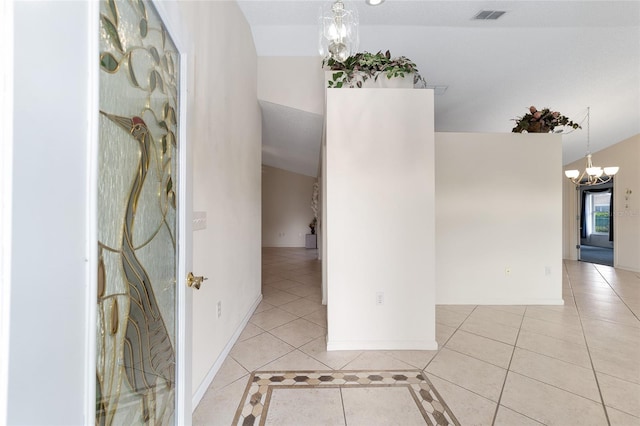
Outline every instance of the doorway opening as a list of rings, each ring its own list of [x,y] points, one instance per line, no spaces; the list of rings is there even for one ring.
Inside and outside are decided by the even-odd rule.
[[[614,237],[613,206],[613,182],[596,187],[580,188],[581,210],[579,228],[580,233],[579,260],[586,262],[613,266],[614,252],[613,235]]]

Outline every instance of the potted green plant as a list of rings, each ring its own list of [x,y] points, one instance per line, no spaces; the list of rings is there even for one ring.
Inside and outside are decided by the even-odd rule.
[[[553,132],[556,126],[567,126],[575,129],[582,128],[579,124],[574,122],[567,117],[556,111],[552,111],[548,108],[545,108],[540,111],[534,106],[530,106],[529,113],[512,120],[516,121],[516,125],[511,131],[521,133],[525,131],[529,133],[544,133]]]
[[[389,50],[384,53],[380,51],[374,54],[367,52],[357,53],[347,58],[345,61],[341,62],[331,58],[325,58],[323,61],[323,68],[327,69],[330,73],[330,78],[328,78],[327,87],[331,88],[356,87],[361,88],[367,80],[377,81],[381,78],[391,79],[398,78],[413,77],[413,85],[419,85],[426,86],[426,82],[419,72],[417,67],[414,62],[403,56],[392,58]]]

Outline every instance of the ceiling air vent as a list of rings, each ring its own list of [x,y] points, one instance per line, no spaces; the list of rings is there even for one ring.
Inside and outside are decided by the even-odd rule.
[[[501,11],[483,10],[476,14],[473,19],[476,20],[496,20],[506,13],[505,11]]]

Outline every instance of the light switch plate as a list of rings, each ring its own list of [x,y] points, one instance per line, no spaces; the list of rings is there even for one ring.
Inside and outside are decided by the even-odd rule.
[[[193,231],[202,230],[207,228],[207,221],[206,212],[204,211],[194,211],[193,214],[192,225],[192,229]]]

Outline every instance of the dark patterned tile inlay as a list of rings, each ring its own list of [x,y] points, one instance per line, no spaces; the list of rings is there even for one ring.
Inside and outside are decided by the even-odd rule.
[[[426,424],[434,426],[455,425],[460,426],[459,422],[428,379],[424,376],[420,370],[392,371],[315,371],[281,372],[255,371],[250,377],[242,399],[233,421],[233,425],[264,425],[273,388],[277,387],[288,388],[316,388],[320,387],[331,388],[360,387],[406,387],[411,393],[418,409],[422,415]]]

